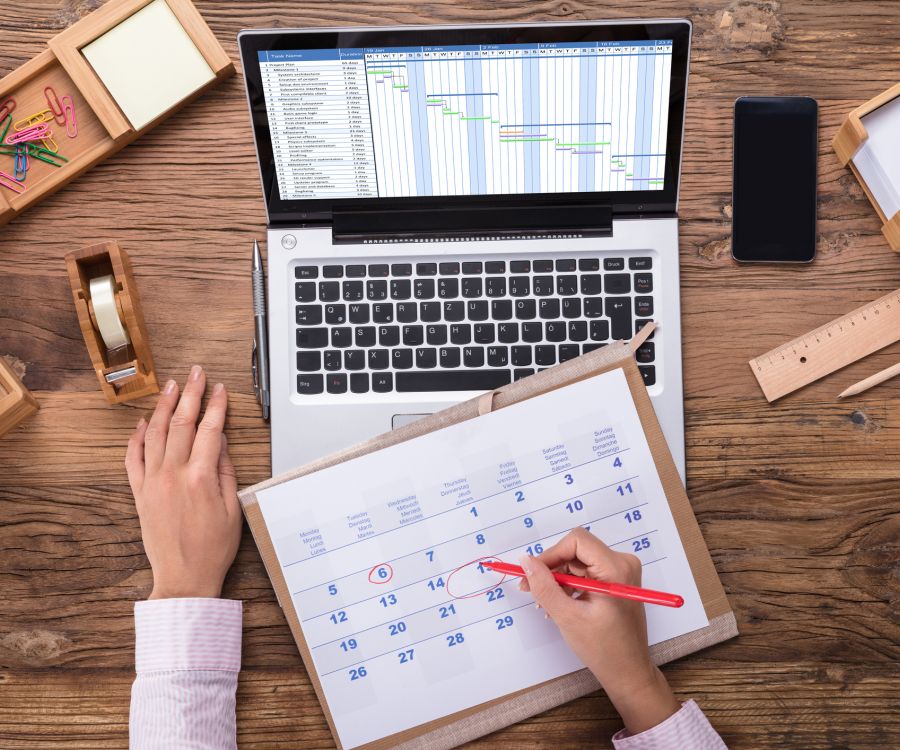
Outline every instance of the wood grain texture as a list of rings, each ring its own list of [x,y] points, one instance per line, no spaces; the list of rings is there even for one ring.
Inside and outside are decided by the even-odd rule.
[[[434,0],[428,3],[259,0],[197,1],[198,8],[231,57],[237,61],[236,32],[245,27],[586,19],[689,15],[695,24],[680,208],[688,492],[741,628],[741,637],[665,668],[678,694],[698,699],[733,750],[866,748],[900,746],[900,519],[897,502],[900,467],[900,380],[893,380],[842,404],[834,398],[842,389],[900,359],[900,343],[769,405],[747,366],[748,359],[900,286],[900,260],[886,245],[878,218],[852,174],[840,165],[830,142],[845,114],[896,82],[900,63],[900,20],[895,1],[861,0],[852,4],[790,0],[702,0],[689,6],[669,0],[591,2],[571,0]],[[249,246],[265,222],[242,82],[237,75],[6,227],[0,233],[0,355],[7,355],[43,408],[0,441],[0,745],[9,750],[125,748],[133,658],[132,601],[146,595],[151,581],[122,461],[126,438],[152,398],[110,408],[100,393],[78,327],[62,260],[67,248],[115,238],[131,256],[159,377],[183,379],[195,360],[235,392],[227,429],[242,486],[269,476],[269,438],[250,390]],[[730,259],[732,103],[743,94],[806,94],[820,102],[818,260],[805,268],[738,268]],[[246,534],[224,593],[245,600],[244,668],[239,689],[239,737],[241,748],[318,748],[334,746],[253,542]],[[619,724],[606,698],[595,694],[473,743],[485,750],[604,747]],[[98,0],[34,0],[28,3],[0,3],[0,75],[43,50],[46,40],[101,4]]]

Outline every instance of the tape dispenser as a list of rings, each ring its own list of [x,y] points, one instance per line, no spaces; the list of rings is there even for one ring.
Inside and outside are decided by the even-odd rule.
[[[116,242],[105,242],[68,253],[65,259],[80,327],[101,388],[109,403],[122,403],[159,391],[147,334],[129,258]]]

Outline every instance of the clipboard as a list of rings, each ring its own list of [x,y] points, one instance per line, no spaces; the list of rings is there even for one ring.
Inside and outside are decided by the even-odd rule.
[[[731,638],[738,634],[736,621],[710,556],[657,419],[632,352],[653,332],[649,324],[630,343],[621,341],[424,418],[241,491],[238,495],[258,548],[338,747],[343,750],[318,676],[257,499],[257,492],[290,480],[488,413],[617,368],[623,370],[710,625],[650,647],[650,654],[657,666]],[[450,749],[600,689],[599,683],[586,668],[573,673],[443,717],[363,745],[360,750],[396,748],[403,750],[437,750]]]

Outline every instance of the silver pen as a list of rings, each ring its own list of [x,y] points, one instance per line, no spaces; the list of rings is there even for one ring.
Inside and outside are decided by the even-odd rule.
[[[252,351],[252,367],[253,383],[257,398],[261,406],[263,419],[268,420],[270,416],[269,365],[267,318],[263,265],[258,242],[254,239],[252,261],[252,287],[255,333]]]

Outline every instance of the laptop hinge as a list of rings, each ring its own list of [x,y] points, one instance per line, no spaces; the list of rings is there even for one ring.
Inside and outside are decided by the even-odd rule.
[[[334,209],[332,229],[334,244],[361,243],[391,243],[472,239],[485,240],[568,237],[599,237],[612,235],[612,206],[581,202],[536,205],[532,203],[449,207],[407,207]]]

